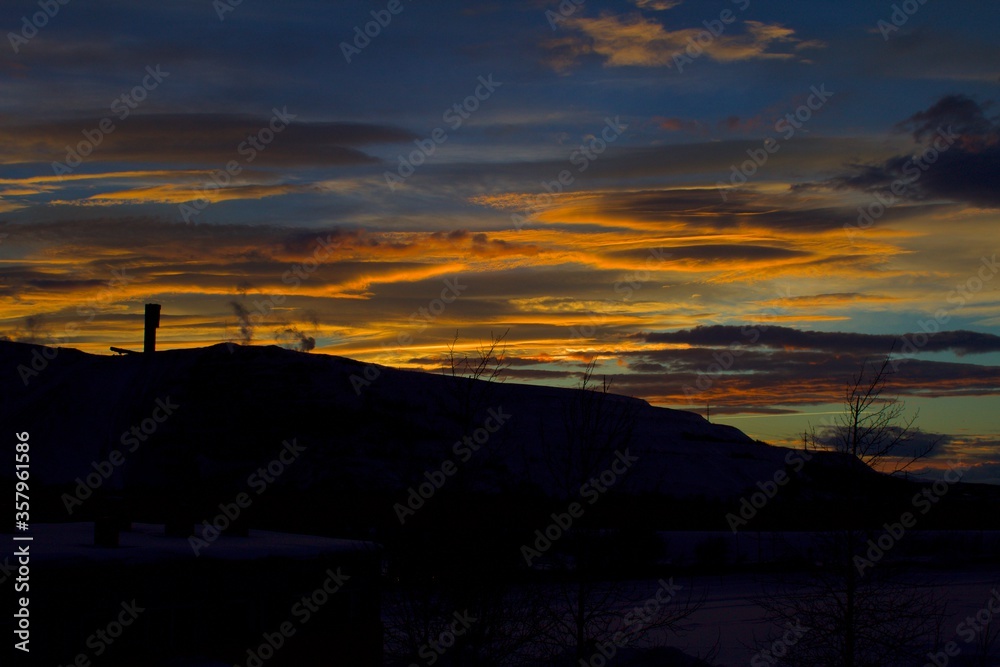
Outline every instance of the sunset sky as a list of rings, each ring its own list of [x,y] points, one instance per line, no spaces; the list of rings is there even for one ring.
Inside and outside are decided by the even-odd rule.
[[[695,409],[771,443],[788,442],[836,408],[849,375],[894,347],[904,361],[891,382],[929,437],[943,436],[937,462],[960,458],[980,465],[969,478],[1000,481],[1000,234],[996,225],[1000,203],[1000,4],[979,1],[837,2],[655,0],[559,2],[288,2],[187,0],[165,3],[70,0],[46,17],[35,1],[4,2],[0,67],[0,333],[14,340],[46,342],[109,355],[108,346],[141,348],[143,302],[163,303],[160,350],[228,341],[314,346],[317,352],[436,372],[452,339],[465,351],[508,329],[509,381],[574,385],[590,358],[621,392],[664,406]]]

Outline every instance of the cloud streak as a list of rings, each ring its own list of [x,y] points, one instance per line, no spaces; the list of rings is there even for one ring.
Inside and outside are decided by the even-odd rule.
[[[550,41],[549,46],[553,55],[553,64],[558,69],[565,69],[582,57],[592,55],[600,57],[605,67],[673,67],[676,58],[685,56],[693,45],[711,59],[723,63],[760,59],[798,59],[797,51],[806,47],[816,48],[821,44],[805,42],[796,36],[795,30],[778,24],[749,20],[742,23],[743,31],[738,33],[736,26],[706,41],[699,36],[706,31],[704,27],[669,30],[655,19],[633,13],[622,15],[605,14],[598,18],[572,17],[564,21],[567,28],[577,31],[577,36]]]

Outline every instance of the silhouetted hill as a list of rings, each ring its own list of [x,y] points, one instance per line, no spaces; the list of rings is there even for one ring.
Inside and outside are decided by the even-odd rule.
[[[843,486],[844,458],[819,453],[806,463],[796,451],[756,442],[735,428],[711,423],[691,412],[654,407],[640,400],[573,389],[486,382],[370,365],[342,357],[294,352],[283,348],[227,345],[117,357],[3,341],[0,345],[2,420],[6,432],[31,431],[33,480],[45,489],[32,495],[35,509],[51,520],[87,517],[97,502],[66,503],[84,480],[100,481],[97,494],[123,495],[136,519],[159,520],[179,506],[196,519],[242,492],[256,492],[250,475],[278,458],[287,442],[306,448],[267,485],[250,515],[252,521],[321,532],[344,530],[362,533],[397,521],[396,503],[406,504],[410,488],[444,480],[425,503],[447,513],[480,508],[485,516],[528,512],[537,498],[580,500],[580,482],[611,468],[617,455],[628,449],[628,474],[619,476],[593,514],[611,523],[628,511],[630,520],[661,528],[729,528],[724,517],[781,471],[789,477],[751,526],[811,527],[837,518],[836,495]],[[911,484],[872,473],[866,476],[871,498],[890,515],[910,502]],[[981,508],[996,501],[995,490],[966,485],[952,497]]]

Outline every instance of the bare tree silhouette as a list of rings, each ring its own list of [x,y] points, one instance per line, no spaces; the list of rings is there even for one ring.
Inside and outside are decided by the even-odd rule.
[[[395,550],[409,566],[386,606],[386,653],[408,664],[427,660],[419,651],[446,628],[454,612],[466,610],[476,621],[442,659],[445,664],[459,664],[474,667],[500,667],[526,664],[536,651],[544,621],[540,616],[542,592],[536,588],[515,583],[519,560],[508,531],[497,521],[509,512],[510,500],[492,501],[477,492],[483,477],[501,459],[507,433],[502,429],[491,434],[489,439],[448,483],[448,495],[422,513],[413,529],[401,531]],[[502,407],[496,392],[508,365],[505,332],[499,336],[491,333],[489,343],[481,343],[472,356],[457,353],[458,334],[449,346],[443,367],[449,379],[438,401],[440,411],[451,424],[456,438],[465,437],[481,426],[489,409]]]
[[[550,573],[556,577],[545,603],[544,641],[552,658],[570,653],[576,661],[587,663],[598,653],[598,647],[611,645],[616,635],[620,643],[634,646],[656,631],[680,632],[703,602],[689,589],[671,599],[656,617],[643,624],[624,623],[625,609],[649,595],[644,590],[649,585],[632,580],[622,571],[623,551],[630,548],[616,531],[602,529],[588,520],[594,517],[585,515],[567,531],[547,556]],[[543,421],[539,423],[540,442],[549,479],[556,491],[556,507],[563,512],[569,503],[581,500],[581,489],[609,468],[618,456],[635,447],[634,432],[638,416],[638,402],[611,392],[612,383],[605,376],[598,385],[595,378],[596,361],[591,361],[585,369],[578,390],[564,410],[561,434],[546,434]],[[611,495],[621,487],[619,482],[605,493]],[[641,463],[643,453],[636,450]]]
[[[913,449],[915,414],[907,419],[904,404],[895,397],[885,396],[894,365],[889,355],[879,364],[865,364],[846,386],[843,412],[825,432],[808,431],[804,436],[805,448],[839,452],[845,488],[837,501],[842,523],[824,535],[819,546],[824,564],[807,579],[790,581],[776,593],[757,600],[779,627],[778,637],[789,623],[809,629],[777,664],[799,666],[822,664],[849,667],[891,667],[924,663],[925,652],[939,643],[945,607],[932,589],[914,578],[904,578],[890,566],[858,567],[856,558],[863,553],[874,532],[865,517],[871,514],[866,493],[877,471],[898,474],[932,452],[936,442]]]

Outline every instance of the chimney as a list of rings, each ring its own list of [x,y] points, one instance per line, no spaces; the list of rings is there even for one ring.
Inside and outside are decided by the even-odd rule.
[[[155,351],[156,341],[156,330],[159,326],[161,304],[147,303],[145,306],[145,323],[144,346],[144,354],[150,355]]]

